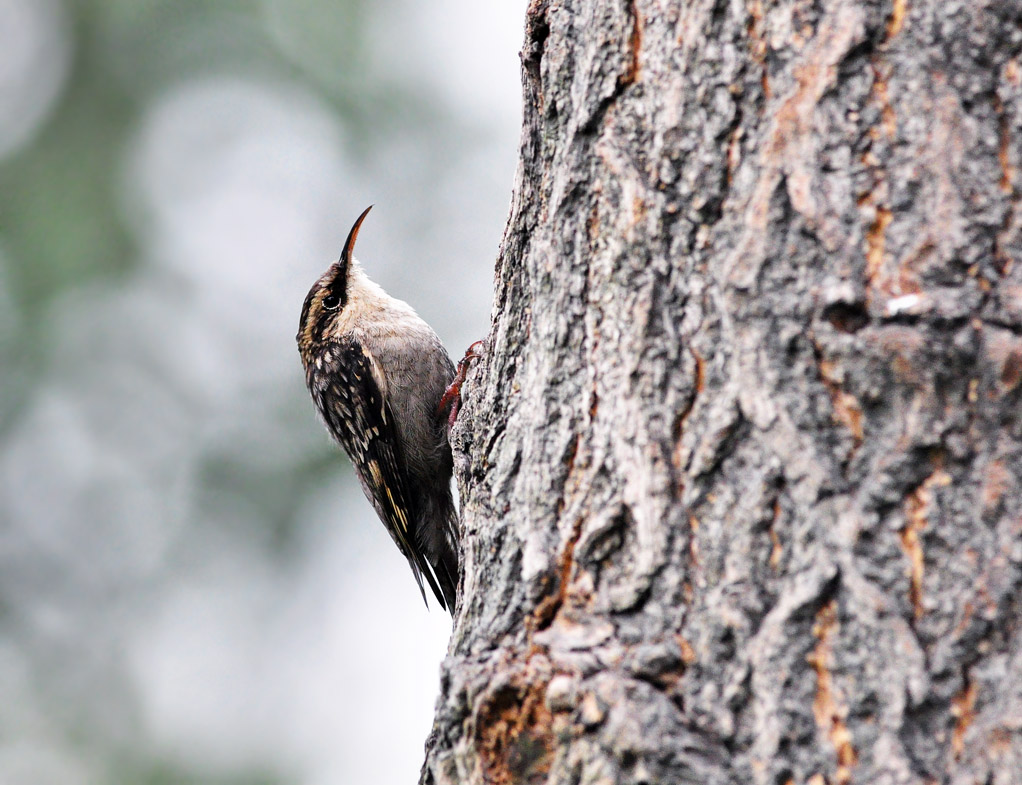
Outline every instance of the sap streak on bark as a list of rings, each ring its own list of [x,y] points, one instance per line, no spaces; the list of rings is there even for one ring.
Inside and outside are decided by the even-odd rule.
[[[425,783],[997,783],[1018,782],[1022,755],[1022,225],[1018,172],[1022,147],[1022,4],[957,0],[532,0],[523,48],[524,126],[510,217],[498,260],[490,350],[471,375],[454,438],[465,529],[466,577],[422,777]]]

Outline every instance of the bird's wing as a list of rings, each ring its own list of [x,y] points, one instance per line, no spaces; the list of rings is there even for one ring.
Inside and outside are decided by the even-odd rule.
[[[334,371],[325,377],[331,380],[323,391],[325,399],[322,411],[332,431],[339,436],[342,444],[351,459],[362,488],[400,550],[406,557],[425,601],[422,579],[423,573],[441,607],[446,608],[445,600],[426,557],[415,545],[416,508],[405,479],[405,469],[393,415],[385,397],[386,379],[380,366],[365,347],[354,338],[347,338],[332,347],[330,361]]]

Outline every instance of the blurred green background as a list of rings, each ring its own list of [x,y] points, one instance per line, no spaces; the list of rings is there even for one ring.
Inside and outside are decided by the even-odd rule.
[[[0,0],[0,784],[185,783],[407,783],[416,781],[450,624],[442,610],[424,609],[409,570],[359,491],[345,457],[327,440],[305,391],[293,335],[306,289],[337,254],[354,217],[370,202],[376,205],[360,236],[358,255],[372,278],[419,310],[456,356],[487,331],[494,259],[509,201],[519,126],[518,56],[526,0],[378,0]]]

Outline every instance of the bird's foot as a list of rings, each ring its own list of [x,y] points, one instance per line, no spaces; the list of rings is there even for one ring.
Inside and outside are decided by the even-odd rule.
[[[440,400],[437,409],[438,418],[450,406],[450,411],[448,415],[448,429],[452,428],[457,418],[461,403],[461,388],[466,378],[471,361],[481,357],[485,346],[483,341],[477,341],[469,347],[464,356],[457,364],[455,377],[447,388]]]

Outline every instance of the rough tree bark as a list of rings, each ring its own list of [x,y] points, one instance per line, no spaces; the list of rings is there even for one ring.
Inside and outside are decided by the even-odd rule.
[[[454,437],[463,511],[466,574],[423,774],[425,783],[810,783],[1022,783],[1022,216],[1018,170],[1022,140],[1022,2],[1006,0],[533,0],[528,12],[523,64],[525,111],[520,168],[499,261],[489,351],[470,376]]]

